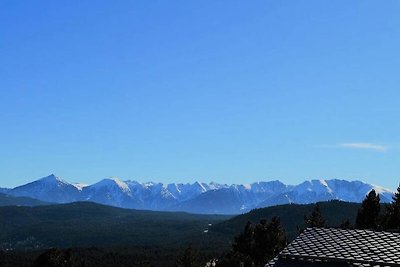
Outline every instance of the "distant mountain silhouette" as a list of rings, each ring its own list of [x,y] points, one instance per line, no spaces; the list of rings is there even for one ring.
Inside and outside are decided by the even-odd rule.
[[[361,202],[367,193],[373,189],[379,193],[382,202],[390,202],[394,192],[390,190],[359,181],[334,180],[316,180],[306,181],[298,185],[287,185],[279,181],[258,182],[250,184],[229,185],[225,184],[196,182],[192,184],[173,183],[167,184],[150,182],[146,183],[141,183],[134,181],[122,181],[116,178],[102,180],[92,185],[71,184],[53,174],[30,183],[11,189],[1,189],[7,194],[19,197],[23,196],[54,203],[67,203],[77,201],[90,201],[111,206],[138,209],[145,209],[159,211],[184,211],[193,213],[214,214],[240,214],[255,208],[266,207],[281,204],[297,203],[301,204],[314,203],[319,201],[338,200],[353,202]]]

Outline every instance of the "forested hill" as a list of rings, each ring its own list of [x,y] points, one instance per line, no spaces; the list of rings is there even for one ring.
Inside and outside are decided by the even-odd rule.
[[[15,248],[75,247],[80,246],[151,246],[155,247],[181,245],[193,242],[209,242],[208,236],[204,231],[212,224],[226,220],[230,216],[208,215],[197,215],[181,212],[160,212],[137,210],[131,210],[112,207],[86,202],[75,202],[77,203],[32,207],[20,207],[14,206],[0,207],[0,249]]]
[[[112,246],[151,246],[155,247],[168,246],[178,246],[184,244],[206,245],[216,247],[221,246],[228,247],[233,237],[242,231],[245,224],[249,221],[257,223],[262,219],[270,219],[274,216],[279,216],[290,238],[294,238],[298,232],[298,228],[304,227],[304,216],[309,215],[315,205],[285,205],[256,209],[248,213],[234,217],[215,215],[199,215],[180,212],[161,212],[123,209],[87,202],[74,202],[76,203],[33,207],[18,207],[14,206],[0,207],[0,248],[31,248],[93,246],[107,247]],[[330,226],[336,226],[346,219],[354,222],[359,204],[335,201],[320,202],[322,214]]]
[[[216,233],[233,236],[242,231],[248,220],[254,224],[258,223],[262,219],[266,219],[270,220],[273,216],[278,216],[287,232],[289,239],[295,238],[298,234],[298,229],[304,227],[304,216],[308,216],[312,211],[316,204],[308,204],[304,205],[294,204],[286,204],[288,205],[283,205],[257,209],[251,211],[251,212],[234,217],[215,225],[210,229],[211,233]],[[349,219],[352,224],[354,223],[357,213],[358,208],[360,207],[360,203],[354,203],[338,201],[329,201],[327,202],[320,202],[319,204],[322,214],[326,220],[328,225],[332,227],[335,227],[341,224],[344,220]]]
[[[304,217],[310,215],[315,208],[315,204],[303,205],[294,204],[255,209],[248,213],[234,217],[215,215],[199,215],[180,212],[160,212],[123,209],[86,202],[75,202],[77,203],[32,207],[20,207],[14,206],[0,207],[0,248],[3,252],[2,256],[3,262],[14,263],[8,266],[29,266],[46,248],[53,247],[64,248],[75,247],[75,254],[91,262],[99,262],[92,266],[114,266],[103,259],[122,264],[118,266],[142,266],[143,265],[128,265],[141,260],[152,264],[143,266],[174,266],[176,260],[182,253],[184,248],[191,244],[198,250],[201,259],[205,260],[221,256],[230,249],[235,236],[242,232],[248,220],[255,224],[264,219],[270,221],[272,217],[278,216],[291,239],[298,235],[298,230],[304,227]],[[336,201],[318,203],[322,214],[328,226],[337,226],[347,219],[353,224],[360,204]],[[70,249],[62,249],[63,253],[70,254]],[[24,259],[22,264],[16,264],[20,259]]]
[[[13,205],[14,206],[31,206],[48,205],[52,203],[42,201],[40,200],[27,197],[17,197],[9,195],[2,193],[0,193],[0,206],[9,206]]]

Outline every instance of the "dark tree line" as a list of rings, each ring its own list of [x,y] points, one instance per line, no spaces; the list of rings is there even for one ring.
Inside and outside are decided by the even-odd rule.
[[[365,229],[379,231],[389,231],[400,232],[400,184],[391,202],[391,203],[384,206],[383,210],[380,201],[379,193],[378,195],[375,190],[371,190],[366,196],[358,210],[356,218],[355,225],[351,225],[350,220],[347,219],[340,224],[337,228],[348,229]],[[314,209],[310,216],[305,217],[305,225],[308,227],[327,227],[326,221],[322,215],[318,204],[317,203]]]
[[[351,225],[349,218],[345,220],[337,227],[343,229],[365,229],[379,231],[385,231],[400,232],[400,184],[390,204],[386,204],[382,210],[382,205],[380,202],[380,198],[374,189],[370,191],[362,202],[360,207],[358,210],[356,218],[355,225]],[[326,221],[322,215],[318,202],[309,216],[305,216],[305,223],[306,227],[328,227]]]
[[[286,233],[282,226],[279,218],[275,217],[269,222],[264,219],[254,226],[249,221],[246,225],[243,232],[234,238],[234,242],[231,251],[224,256],[217,264],[218,267],[257,267],[264,266],[266,262],[267,262],[277,255],[287,244],[287,240]]]
[[[306,215],[304,218],[305,223],[306,227],[316,227],[320,228],[328,226],[327,225],[325,218],[323,217],[318,203],[317,203],[314,208],[312,212],[308,217]]]
[[[358,210],[354,227],[352,226],[349,219],[347,219],[340,224],[337,228],[348,229],[365,229],[379,231],[389,231],[400,232],[400,184],[391,202],[392,203],[386,205],[383,210],[381,204],[379,194],[377,194],[375,190],[371,190],[366,196]],[[318,204],[316,204],[310,216],[305,216],[305,223],[306,227],[327,227],[326,221],[322,215]]]
[[[386,205],[382,212],[381,208],[380,199],[379,195],[374,191],[376,190],[371,190],[363,201],[361,206],[358,212],[356,222],[355,228],[360,229],[364,229],[389,231],[400,232],[400,185],[397,189],[397,191],[393,197],[391,203]]]
[[[385,230],[390,230],[399,231],[400,229],[400,185],[399,185],[390,205],[386,206],[386,211],[383,217],[382,222],[383,225]]]
[[[363,201],[360,208],[359,208],[356,219],[356,228],[359,229],[374,229],[374,230],[378,229],[379,225],[380,225],[379,221],[380,211],[380,198],[378,194],[376,194],[375,190],[371,190]]]
[[[98,267],[107,266],[148,267],[152,266],[203,267],[207,261],[211,264],[206,266],[229,267],[261,267],[278,254],[287,244],[286,232],[277,216],[269,220],[262,220],[254,225],[249,222],[245,225],[243,232],[234,238],[231,249],[223,257],[217,256],[217,261],[212,260],[216,256],[215,252],[207,254],[201,252],[190,246],[183,250],[172,250],[169,255],[162,255],[157,252],[151,253],[146,250],[129,253],[123,253],[119,251],[109,251],[95,248],[79,249],[51,249],[38,256],[28,256],[35,259],[32,267],[40,266],[45,267],[61,266],[70,267],[89,267],[94,266]],[[349,219],[343,221],[338,227],[344,229],[365,229],[382,231],[393,231],[400,232],[400,184],[391,203],[384,206],[380,203],[380,197],[375,190],[371,190],[366,196],[358,210],[354,226]],[[323,216],[318,202],[308,216],[304,216],[304,227],[328,227],[328,222]],[[1,260],[0,254],[0,266],[18,266]],[[29,261],[29,258],[12,258],[13,262]]]
[[[176,267],[200,267],[201,265],[199,262],[198,255],[198,251],[196,250],[191,246],[190,246],[186,248],[183,253],[177,260]]]
[[[220,260],[215,262],[217,267],[259,267],[263,266],[270,260],[276,256],[287,244],[287,238],[286,233],[278,217],[273,217],[270,221],[263,219],[258,224],[254,225],[249,222],[245,225],[243,232],[234,238],[231,250],[223,256]],[[372,189],[366,196],[358,210],[355,225],[351,225],[350,220],[344,220],[338,227],[344,229],[363,229],[393,231],[400,231],[400,184],[391,203],[386,205],[384,209],[381,210],[380,196]],[[55,249],[48,251],[37,258],[33,266],[41,266],[45,267],[60,266],[72,266],[81,267],[92,266],[83,261],[69,250],[60,251]],[[197,267],[204,266],[204,260],[199,260],[198,251],[189,246],[177,258],[175,266],[180,267]],[[317,202],[312,211],[309,215],[304,217],[304,223],[305,227],[328,227],[327,221],[322,215],[320,207]],[[141,266],[145,267],[153,265],[148,262],[136,262],[133,266]],[[122,266],[121,262],[116,261]]]

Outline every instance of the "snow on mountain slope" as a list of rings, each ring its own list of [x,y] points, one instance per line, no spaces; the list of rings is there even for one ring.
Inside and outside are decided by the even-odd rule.
[[[76,187],[72,185],[60,178],[53,174],[46,177],[42,178],[38,180],[15,188],[6,193],[13,196],[22,197],[29,197],[45,201],[57,203],[66,203],[75,201],[79,200],[79,191]]]
[[[258,207],[265,207],[270,206],[277,202],[277,204],[283,204],[294,203],[305,204],[321,201],[334,200],[332,199],[353,202],[361,202],[370,191],[374,189],[380,194],[381,202],[390,202],[393,195],[393,192],[389,190],[359,181],[350,181],[334,179],[330,180],[316,180],[306,181],[294,187],[290,190],[272,198],[269,198],[259,204]]]
[[[202,214],[235,214],[248,211],[243,209],[244,201],[237,192],[235,193],[235,188],[220,188],[222,189],[208,191],[194,198],[178,204],[170,209],[172,211],[183,211]]]
[[[294,187],[288,194],[289,197],[293,203],[299,203],[303,204],[318,201],[324,201],[329,200],[335,198],[334,193],[328,185],[325,180],[312,180],[310,181],[306,181]]]
[[[73,183],[72,185],[78,189],[80,191],[82,191],[83,188],[89,186],[87,184],[79,183]]]
[[[174,195],[167,189],[167,185],[160,183],[152,183],[154,182],[142,183],[128,181],[127,183],[132,191],[140,200],[143,206],[142,207],[143,209],[158,210],[165,210],[166,206],[174,205],[178,201]]]
[[[87,201],[91,201],[102,204],[120,207],[132,208],[136,208],[140,207],[140,202],[133,196],[131,191],[128,185],[124,182],[116,178],[110,178],[108,179],[104,179],[92,185],[84,187],[82,191],[81,199]]]
[[[243,213],[255,208],[291,203],[312,203],[334,199],[353,202],[361,202],[370,190],[375,189],[380,195],[382,202],[390,202],[394,193],[390,190],[377,186],[358,181],[334,180],[314,180],[306,181],[298,185],[287,185],[279,181],[257,182],[249,184],[235,184],[229,185],[225,184],[196,182],[191,184],[175,183],[164,184],[152,182],[142,183],[135,181],[122,181],[116,178],[104,179],[92,185],[71,184],[53,175],[35,181],[12,189],[3,189],[8,195],[28,197],[55,203],[63,203],[77,201],[91,201],[103,204],[126,208],[144,209],[164,211],[185,211],[195,213],[207,213],[236,214]]]
[[[167,210],[171,207],[179,203],[193,198],[209,190],[209,186],[204,183],[200,183],[196,182],[192,184],[166,184],[150,182],[144,183],[139,183],[135,181],[128,181],[126,182],[133,193],[136,196],[141,200],[143,204],[142,208],[154,210]]]

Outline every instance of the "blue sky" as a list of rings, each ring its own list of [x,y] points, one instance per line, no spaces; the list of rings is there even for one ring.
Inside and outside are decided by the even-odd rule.
[[[396,0],[378,1],[292,1],[118,1],[20,1],[6,0],[0,2],[0,139],[0,185],[11,187],[54,173],[72,182],[92,183],[102,178],[113,176],[141,181],[190,182],[197,180],[227,183],[245,183],[262,180],[278,179],[293,185],[307,179],[331,178],[358,179],[394,189],[400,181],[400,89],[400,2]]]

